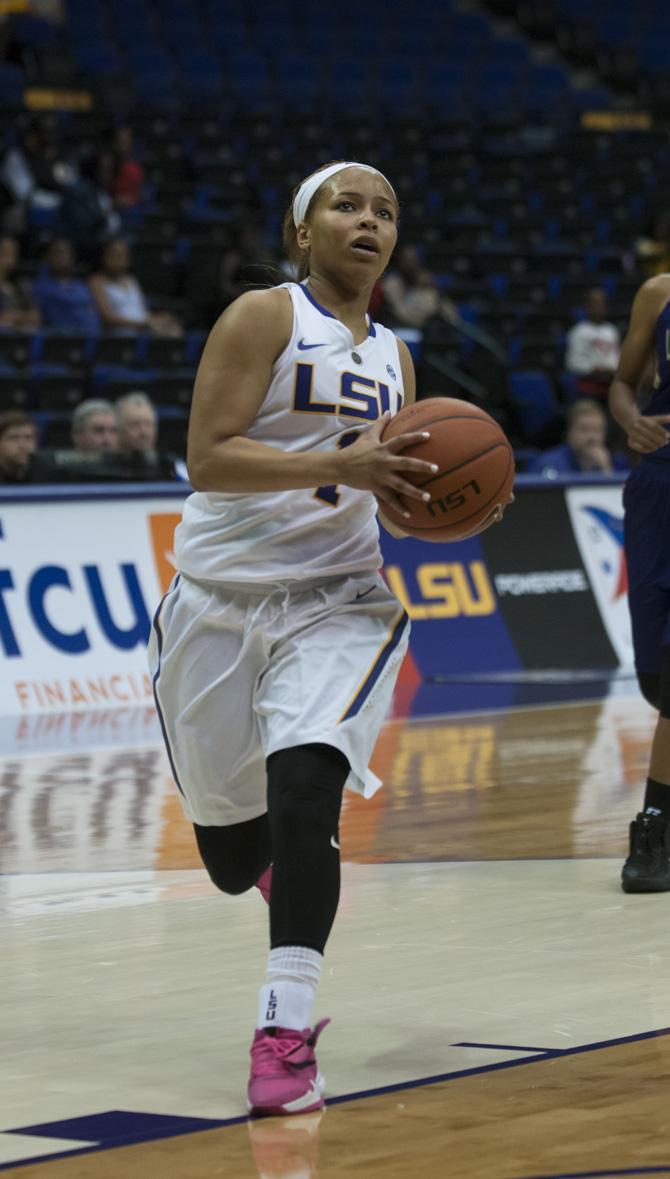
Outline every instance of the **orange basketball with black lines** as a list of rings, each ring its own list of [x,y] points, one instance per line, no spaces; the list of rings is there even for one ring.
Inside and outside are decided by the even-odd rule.
[[[419,539],[457,541],[484,530],[511,500],[515,471],[513,451],[502,429],[492,417],[479,407],[454,398],[430,398],[404,408],[390,420],[382,435],[384,443],[399,434],[428,430],[431,438],[405,449],[402,454],[438,465],[438,472],[428,476],[403,472],[403,478],[430,493],[430,501],[402,498],[411,518],[406,519],[384,503],[382,513],[402,530]]]

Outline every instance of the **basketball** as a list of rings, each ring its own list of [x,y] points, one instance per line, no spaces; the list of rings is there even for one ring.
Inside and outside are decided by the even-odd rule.
[[[488,413],[471,404],[454,398],[431,398],[404,408],[390,420],[382,435],[383,443],[405,432],[426,431],[430,432],[430,439],[407,448],[402,454],[436,464],[439,472],[429,477],[403,472],[403,478],[429,492],[431,501],[403,499],[411,518],[406,519],[384,502],[382,513],[406,533],[419,539],[457,541],[484,530],[493,520],[498,508],[503,508],[510,502],[515,474],[513,451],[502,429]]]

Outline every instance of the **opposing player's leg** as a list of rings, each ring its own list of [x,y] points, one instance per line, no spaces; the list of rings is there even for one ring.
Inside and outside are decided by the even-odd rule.
[[[624,530],[629,582],[629,602],[636,667],[641,694],[652,706],[659,710],[642,809],[631,824],[629,854],[622,871],[622,886],[625,892],[653,892],[670,890],[670,561],[667,544],[669,480],[639,467],[629,478],[624,493]]]
[[[625,892],[653,892],[670,890],[670,645],[662,648],[661,669],[658,678],[659,687],[658,704],[660,710],[652,745],[649,773],[646,785],[643,808],[630,825],[630,850],[622,872],[622,886]]]

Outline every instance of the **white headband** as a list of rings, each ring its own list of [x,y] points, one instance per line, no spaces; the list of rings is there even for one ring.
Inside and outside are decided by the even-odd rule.
[[[352,161],[347,161],[333,164],[309,176],[301,185],[295,197],[293,205],[293,217],[296,228],[305,220],[308,208],[316,192],[326,181],[341,171],[353,167],[379,175],[388,184],[395,197],[395,192],[386,177],[377,169],[371,166]]]

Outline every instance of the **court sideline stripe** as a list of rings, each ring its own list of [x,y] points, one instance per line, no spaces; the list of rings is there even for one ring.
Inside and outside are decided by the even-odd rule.
[[[389,1085],[328,1098],[325,1105],[331,1106],[365,1098],[374,1097],[456,1080],[464,1077],[489,1073],[549,1060],[554,1060],[631,1043],[636,1043],[670,1035],[670,1026],[647,1032],[595,1042],[570,1048],[541,1050],[535,1055],[430,1076],[412,1081],[399,1082]],[[70,1158],[112,1150],[125,1146],[167,1139],[191,1133],[219,1129],[248,1122],[248,1117],[244,1115],[225,1119],[211,1119],[209,1126],[203,1128],[204,1119],[199,1118],[193,1128],[182,1126],[168,1133],[160,1132],[124,1136],[88,1147],[46,1155],[38,1155],[16,1162],[0,1163],[0,1172],[39,1163],[44,1165],[62,1158]],[[670,1172],[670,1168],[666,1167],[659,1170],[639,1170],[576,1173],[550,1176],[519,1177],[519,1179],[603,1179],[615,1176]],[[4,1134],[25,1134],[25,1130],[19,1127],[11,1130],[0,1130]]]
[[[663,1166],[635,1167],[637,1168],[600,1171],[576,1172],[555,1174],[539,1176],[523,1176],[518,1179],[615,1179],[615,1177],[634,1176],[653,1174],[670,1174],[670,1165],[661,1165]]]

